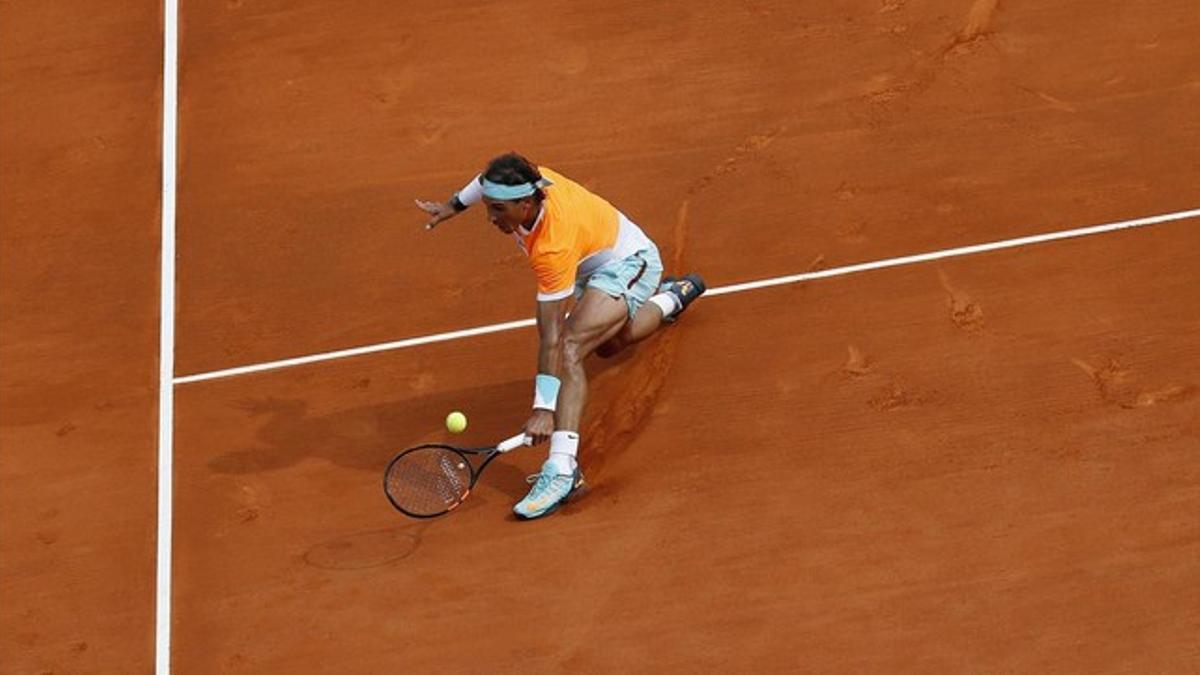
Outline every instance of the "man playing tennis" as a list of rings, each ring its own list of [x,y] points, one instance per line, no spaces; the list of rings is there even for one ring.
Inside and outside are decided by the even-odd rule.
[[[519,519],[535,519],[555,511],[583,481],[576,459],[587,384],[583,361],[593,352],[606,357],[649,336],[665,322],[671,322],[707,289],[698,274],[669,279],[659,288],[663,267],[658,249],[642,230],[607,201],[548,168],[535,166],[519,154],[511,153],[494,158],[485,169],[445,203],[417,200],[416,205],[432,216],[425,226],[430,229],[482,200],[492,223],[502,232],[513,237],[528,257],[537,279],[538,373],[535,379],[533,412],[523,429],[535,444],[550,438],[550,453],[528,495],[513,507]],[[576,300],[567,317],[569,298]]]

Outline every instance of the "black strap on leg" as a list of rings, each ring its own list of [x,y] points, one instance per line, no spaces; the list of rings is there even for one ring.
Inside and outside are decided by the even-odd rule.
[[[637,273],[629,283],[627,286],[627,290],[631,290],[642,277],[644,274],[648,266],[648,262],[638,256],[642,263],[641,267]]]

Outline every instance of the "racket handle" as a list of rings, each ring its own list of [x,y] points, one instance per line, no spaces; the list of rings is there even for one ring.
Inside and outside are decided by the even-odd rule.
[[[523,432],[501,442],[496,447],[499,452],[506,452],[525,445],[529,445],[529,439]]]

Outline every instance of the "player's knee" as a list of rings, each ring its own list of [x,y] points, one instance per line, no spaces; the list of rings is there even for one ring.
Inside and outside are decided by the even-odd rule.
[[[586,355],[583,342],[579,336],[569,331],[568,331],[561,337],[563,358],[567,366],[581,366]]]

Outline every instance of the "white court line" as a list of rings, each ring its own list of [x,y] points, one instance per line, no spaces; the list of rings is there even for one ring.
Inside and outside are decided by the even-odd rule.
[[[175,379],[176,385],[200,381],[224,378],[294,366],[416,346],[533,326],[536,320],[531,318],[503,323],[379,344],[281,360],[205,373],[179,377]]]
[[[713,296],[793,283],[936,260],[1090,235],[1192,218],[1200,216],[1200,209],[1178,212],[1068,230],[1022,237],[882,260],[757,281],[742,283],[711,289],[704,295]]]
[[[858,264],[708,289],[706,297],[715,296],[911,264],[1102,233],[1198,217],[1200,209],[1189,210],[1068,230],[1022,237]],[[289,367],[458,339],[534,326],[536,321],[531,318],[444,333],[435,334],[379,344],[177,377],[174,384],[183,384],[224,378]]]
[[[164,0],[163,48],[162,144],[161,246],[160,257],[160,367],[157,490],[156,614],[155,671],[158,675],[169,675],[171,663],[171,607],[172,573],[173,467],[174,357],[176,222],[176,135],[178,111],[177,80],[178,0]]]

